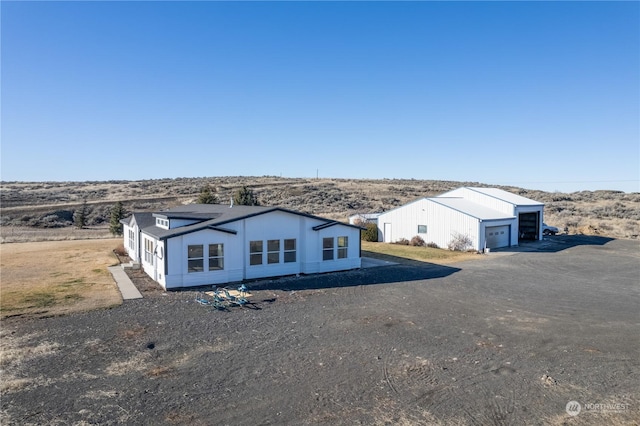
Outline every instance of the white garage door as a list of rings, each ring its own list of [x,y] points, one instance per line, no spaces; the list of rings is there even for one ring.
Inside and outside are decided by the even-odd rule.
[[[487,227],[485,236],[486,246],[488,248],[496,248],[505,247],[509,246],[509,225],[504,225],[506,226]]]

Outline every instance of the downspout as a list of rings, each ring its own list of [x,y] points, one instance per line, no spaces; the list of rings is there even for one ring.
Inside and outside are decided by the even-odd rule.
[[[163,258],[164,265],[164,269],[165,283],[166,281],[166,277],[168,274],[168,242],[169,240],[167,239],[165,240],[164,241],[164,260]]]

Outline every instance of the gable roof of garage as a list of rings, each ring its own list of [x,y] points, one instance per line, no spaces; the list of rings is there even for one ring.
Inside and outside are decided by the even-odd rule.
[[[514,216],[489,208],[475,202],[459,197],[435,197],[431,198],[427,198],[427,200],[457,211],[480,220],[491,220],[512,219],[516,218]]]
[[[496,188],[467,187],[465,187],[466,189],[486,195],[515,205],[525,206],[530,206],[545,205],[542,203],[507,191]]]

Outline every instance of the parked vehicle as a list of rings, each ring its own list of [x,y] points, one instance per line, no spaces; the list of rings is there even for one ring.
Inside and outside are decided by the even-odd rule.
[[[556,235],[559,231],[560,230],[556,227],[547,225],[546,223],[543,223],[542,229],[543,235]]]

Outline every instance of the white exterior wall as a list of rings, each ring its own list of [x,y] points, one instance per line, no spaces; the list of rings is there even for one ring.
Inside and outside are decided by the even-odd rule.
[[[306,246],[306,257],[302,267],[302,272],[307,274],[316,273],[321,273],[359,268],[361,266],[360,249],[360,229],[339,225],[335,225],[314,232],[309,226],[310,231],[307,235]],[[334,238],[334,250],[333,260],[323,260],[323,238]],[[347,257],[342,259],[338,259],[337,237],[344,237],[348,237],[348,242]]]
[[[382,214],[379,218],[378,224],[382,242],[385,241],[385,223],[391,224],[391,242],[396,242],[403,238],[410,240],[417,234],[427,243],[434,242],[441,248],[446,248],[456,232],[469,236],[473,241],[474,248],[479,250],[484,241],[484,234],[480,235],[479,220],[468,215],[426,199],[422,199]],[[427,225],[427,234],[418,234],[418,229],[418,225]]]
[[[139,232],[137,227],[134,222],[131,226],[124,224],[123,227],[123,243],[125,250],[130,258],[134,261],[139,261]],[[129,235],[130,231],[133,231],[134,239],[133,248],[131,248],[130,243]]]
[[[276,211],[222,225],[225,229],[234,230],[237,234],[206,229],[167,239],[168,246],[164,250],[164,259],[158,262],[158,270],[154,270],[154,265],[143,264],[144,271],[166,288],[174,288],[228,283],[250,279],[290,275],[301,273],[315,273],[353,269],[361,267],[360,250],[360,229],[337,224],[318,231],[311,229],[326,222],[304,216]],[[334,260],[322,261],[322,237],[348,236],[348,256],[344,259],[337,259],[337,240],[334,249]],[[224,270],[208,271],[208,244],[224,243]],[[188,245],[203,245],[204,255],[204,272],[188,272]],[[250,241],[263,240],[263,261],[261,265],[250,265],[249,253]],[[280,240],[280,263],[267,264],[268,240]],[[284,239],[296,239],[296,262],[284,263]],[[164,276],[164,262],[168,262],[166,276]]]
[[[395,242],[403,238],[409,240],[417,234],[417,225],[421,224],[427,225],[427,215],[425,209],[426,203],[426,199],[420,199],[406,205],[384,213],[378,217],[379,237],[380,241]],[[389,227],[385,228],[385,223],[391,224],[391,235],[385,235],[385,229],[389,230]],[[423,233],[419,235],[428,242]]]
[[[167,274],[165,282],[165,288],[170,288],[196,286],[208,284],[216,284],[241,281],[244,273],[243,250],[239,243],[242,237],[234,234],[207,229],[168,239],[168,248],[165,252],[168,256]],[[203,245],[203,272],[188,272],[188,245]],[[220,244],[224,244],[224,269],[220,270],[209,271],[209,244]]]
[[[429,219],[426,238],[422,236],[426,243],[433,242],[437,244],[440,248],[447,248],[449,244],[457,233],[468,236],[472,241],[472,247],[478,251],[481,246],[481,241],[483,237],[480,233],[480,221],[476,218],[426,199],[425,209]]]
[[[277,211],[245,219],[243,223],[243,249],[246,254],[246,258],[244,263],[246,270],[245,277],[246,279],[297,274],[301,272],[300,261],[300,248],[306,236],[300,224],[305,221],[304,217]],[[249,252],[250,241],[263,241],[262,265],[250,265]],[[267,240],[280,240],[280,262],[272,264],[267,263]],[[296,239],[296,262],[284,263],[283,255],[284,249],[284,239]]]

